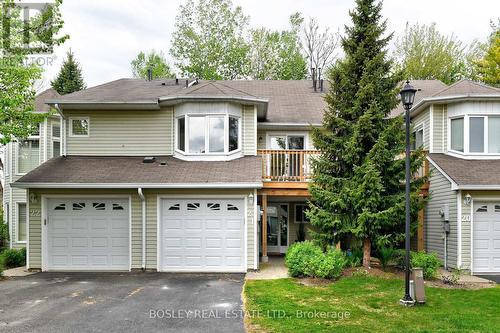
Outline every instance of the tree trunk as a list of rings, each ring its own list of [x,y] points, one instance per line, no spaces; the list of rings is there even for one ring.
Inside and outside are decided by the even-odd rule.
[[[365,268],[369,268],[370,267],[371,255],[371,242],[369,238],[365,238],[363,242],[363,265]]]

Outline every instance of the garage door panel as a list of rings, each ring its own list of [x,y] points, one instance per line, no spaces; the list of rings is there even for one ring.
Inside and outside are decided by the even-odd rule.
[[[222,238],[216,238],[212,237],[208,238],[207,236],[206,241],[206,248],[209,249],[214,249],[221,250],[223,245],[223,241]]]
[[[500,216],[499,205],[492,202],[474,203],[473,236],[473,270],[477,273],[496,273],[500,272]]]
[[[88,239],[83,237],[74,237],[70,240],[72,241],[71,247],[72,245],[72,248],[88,248]]]
[[[129,270],[129,250],[130,246],[129,233],[129,227],[128,200],[106,199],[91,200],[83,199],[51,199],[48,206],[53,208],[48,213],[49,222],[47,227],[48,253],[47,269],[52,270],[90,270],[94,269],[105,270]]]
[[[161,207],[161,237],[160,269],[171,271],[179,270],[192,271],[244,271],[244,211],[240,208],[244,206],[244,201],[240,199],[234,200],[200,199],[163,199]]]

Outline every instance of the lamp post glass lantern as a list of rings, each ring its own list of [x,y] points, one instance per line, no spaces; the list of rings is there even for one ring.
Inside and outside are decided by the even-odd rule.
[[[410,179],[411,175],[410,168],[410,111],[412,107],[417,89],[410,85],[409,81],[406,81],[406,83],[402,90],[400,91],[401,101],[405,110],[405,134],[406,138],[405,175],[405,239],[405,294],[400,301],[400,304],[407,306],[415,304],[415,302],[410,295]]]

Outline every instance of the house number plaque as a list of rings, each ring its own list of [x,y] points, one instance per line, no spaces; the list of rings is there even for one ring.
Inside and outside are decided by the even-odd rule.
[[[41,212],[40,209],[30,209],[30,216],[35,217],[39,217],[41,216]]]
[[[462,214],[462,218],[461,221],[464,222],[470,222],[471,220],[471,215],[469,214],[464,214],[463,216]]]

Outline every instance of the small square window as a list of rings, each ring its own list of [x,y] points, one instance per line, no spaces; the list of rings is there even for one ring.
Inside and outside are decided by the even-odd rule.
[[[488,211],[487,206],[488,205],[484,205],[480,206],[479,208],[477,208],[476,212],[486,212]]]
[[[70,135],[73,136],[88,136],[89,134],[89,119],[87,118],[74,118],[70,119]]]
[[[83,210],[85,208],[86,204],[84,203],[73,203],[73,210]]]

